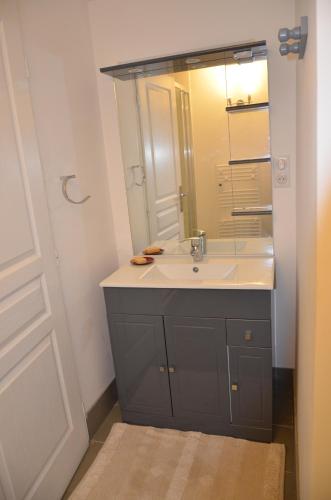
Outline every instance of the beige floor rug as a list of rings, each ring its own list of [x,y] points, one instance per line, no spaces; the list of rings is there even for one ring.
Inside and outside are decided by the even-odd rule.
[[[109,436],[94,462],[71,496],[70,500],[216,500],[283,500],[283,492],[285,449],[283,445],[273,443],[267,444],[220,436],[208,435],[196,432],[183,432],[175,430],[136,426],[118,423],[113,426]]]

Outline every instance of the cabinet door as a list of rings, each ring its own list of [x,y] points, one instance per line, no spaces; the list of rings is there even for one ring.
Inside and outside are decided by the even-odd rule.
[[[272,426],[272,352],[270,348],[255,348],[229,347],[230,379],[232,422],[234,424],[249,426],[269,428]]]
[[[118,315],[112,315],[110,321],[110,334],[120,403],[123,409],[130,411],[171,416],[172,413],[165,342],[162,316]]]
[[[216,416],[221,420],[229,422],[229,411],[230,407],[229,400],[225,321],[221,319],[165,317],[165,326],[169,368],[169,373],[174,417],[187,417],[203,415]]]

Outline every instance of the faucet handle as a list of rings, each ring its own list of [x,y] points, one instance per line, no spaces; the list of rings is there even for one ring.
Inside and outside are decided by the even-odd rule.
[[[194,246],[199,246],[200,244],[200,237],[198,236],[193,237],[185,238],[186,239],[180,241],[184,242],[185,241],[190,241],[191,243],[192,248]]]
[[[194,241],[198,242],[200,241],[200,237],[198,236],[195,236],[191,237],[185,238],[181,240],[179,240],[181,243],[187,241],[191,241],[191,243],[192,245]]]
[[[202,236],[206,236],[206,231],[202,229],[194,228],[193,230],[196,234],[197,232],[197,236],[199,237]]]

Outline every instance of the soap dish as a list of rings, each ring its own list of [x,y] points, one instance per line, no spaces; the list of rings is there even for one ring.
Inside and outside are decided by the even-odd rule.
[[[144,249],[143,252],[144,255],[159,255],[163,254],[164,250],[164,249],[157,247],[148,247]]]
[[[130,260],[130,263],[134,265],[145,265],[150,264],[154,262],[154,258],[153,257],[145,256],[138,256],[140,257],[135,257]],[[144,258],[144,262],[143,260]]]

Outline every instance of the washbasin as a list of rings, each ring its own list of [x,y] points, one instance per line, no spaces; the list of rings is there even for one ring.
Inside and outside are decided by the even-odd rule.
[[[156,256],[153,264],[141,267],[130,264],[122,266],[100,284],[104,287],[142,288],[193,289],[260,289],[269,290],[274,288],[274,258],[254,257],[247,258],[241,257],[232,258],[220,257],[211,257],[205,256],[201,262],[193,262],[192,256]]]
[[[199,262],[195,263],[182,263],[178,264],[172,263],[168,264],[156,263],[139,277],[142,280],[148,281],[169,280],[191,280],[195,281],[206,280],[213,280],[218,281],[222,280],[233,279],[237,266],[236,264],[218,263],[202,263]]]

